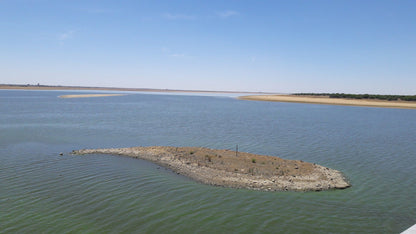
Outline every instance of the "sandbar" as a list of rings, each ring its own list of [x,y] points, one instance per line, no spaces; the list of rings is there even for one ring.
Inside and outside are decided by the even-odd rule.
[[[351,186],[341,172],[319,165],[298,160],[288,160],[273,156],[260,155],[242,152],[195,147],[150,146],[150,147],[113,148],[107,149],[85,149],[73,151],[72,154],[78,155],[93,154],[103,154],[120,155],[147,160],[195,180],[204,184],[233,188],[242,188],[254,190],[269,191],[317,191],[333,189],[344,189]]]
[[[390,108],[411,109],[416,109],[416,102],[402,101],[394,101],[374,100],[352,99],[334,98],[314,96],[308,96],[286,95],[252,95],[248,96],[241,96],[237,99],[245,100],[262,101],[285,102],[301,103],[314,104],[339,105],[355,106],[374,107]]]
[[[116,96],[124,96],[127,94],[77,94],[75,95],[62,95],[58,97],[61,98],[82,98],[99,97]]]

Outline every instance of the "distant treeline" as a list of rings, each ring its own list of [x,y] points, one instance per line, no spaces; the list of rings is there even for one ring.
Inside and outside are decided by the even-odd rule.
[[[371,99],[380,100],[397,101],[401,100],[402,101],[416,101],[416,95],[384,95],[364,94],[355,94],[335,93],[296,93],[293,95],[308,96],[326,96],[332,98],[338,98],[359,99]]]

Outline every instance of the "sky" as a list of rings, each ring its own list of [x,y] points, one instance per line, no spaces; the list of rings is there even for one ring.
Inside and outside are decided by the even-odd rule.
[[[312,0],[270,1],[194,0],[190,1],[93,0],[0,0],[0,84],[29,84],[145,88],[274,92],[283,93],[313,92],[391,94],[416,94],[416,0]]]

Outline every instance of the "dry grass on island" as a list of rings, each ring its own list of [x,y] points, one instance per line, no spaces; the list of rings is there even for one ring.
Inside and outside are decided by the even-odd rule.
[[[361,99],[339,99],[320,96],[309,96],[287,95],[253,95],[249,96],[242,96],[237,98],[244,100],[262,101],[285,102],[301,103],[314,104],[339,105],[357,106],[372,107],[394,108],[407,109],[416,109],[416,102],[402,101],[393,101]]]
[[[117,96],[124,96],[127,94],[78,94],[74,95],[62,95],[58,97],[61,98],[85,98],[96,97],[100,97]]]
[[[172,170],[177,173],[191,178],[204,184],[234,188],[243,188],[255,190],[270,191],[318,191],[332,189],[342,189],[350,187],[350,185],[341,172],[315,164],[296,160],[287,160],[272,156],[259,155],[242,152],[193,147],[180,147],[155,146],[151,147],[140,147],[105,149],[84,149],[71,152],[78,155],[91,154],[103,154],[122,155],[147,160]]]

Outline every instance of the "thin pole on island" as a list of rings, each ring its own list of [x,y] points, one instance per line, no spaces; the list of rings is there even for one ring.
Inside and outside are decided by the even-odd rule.
[[[238,143],[236,146],[236,157],[238,157]]]

